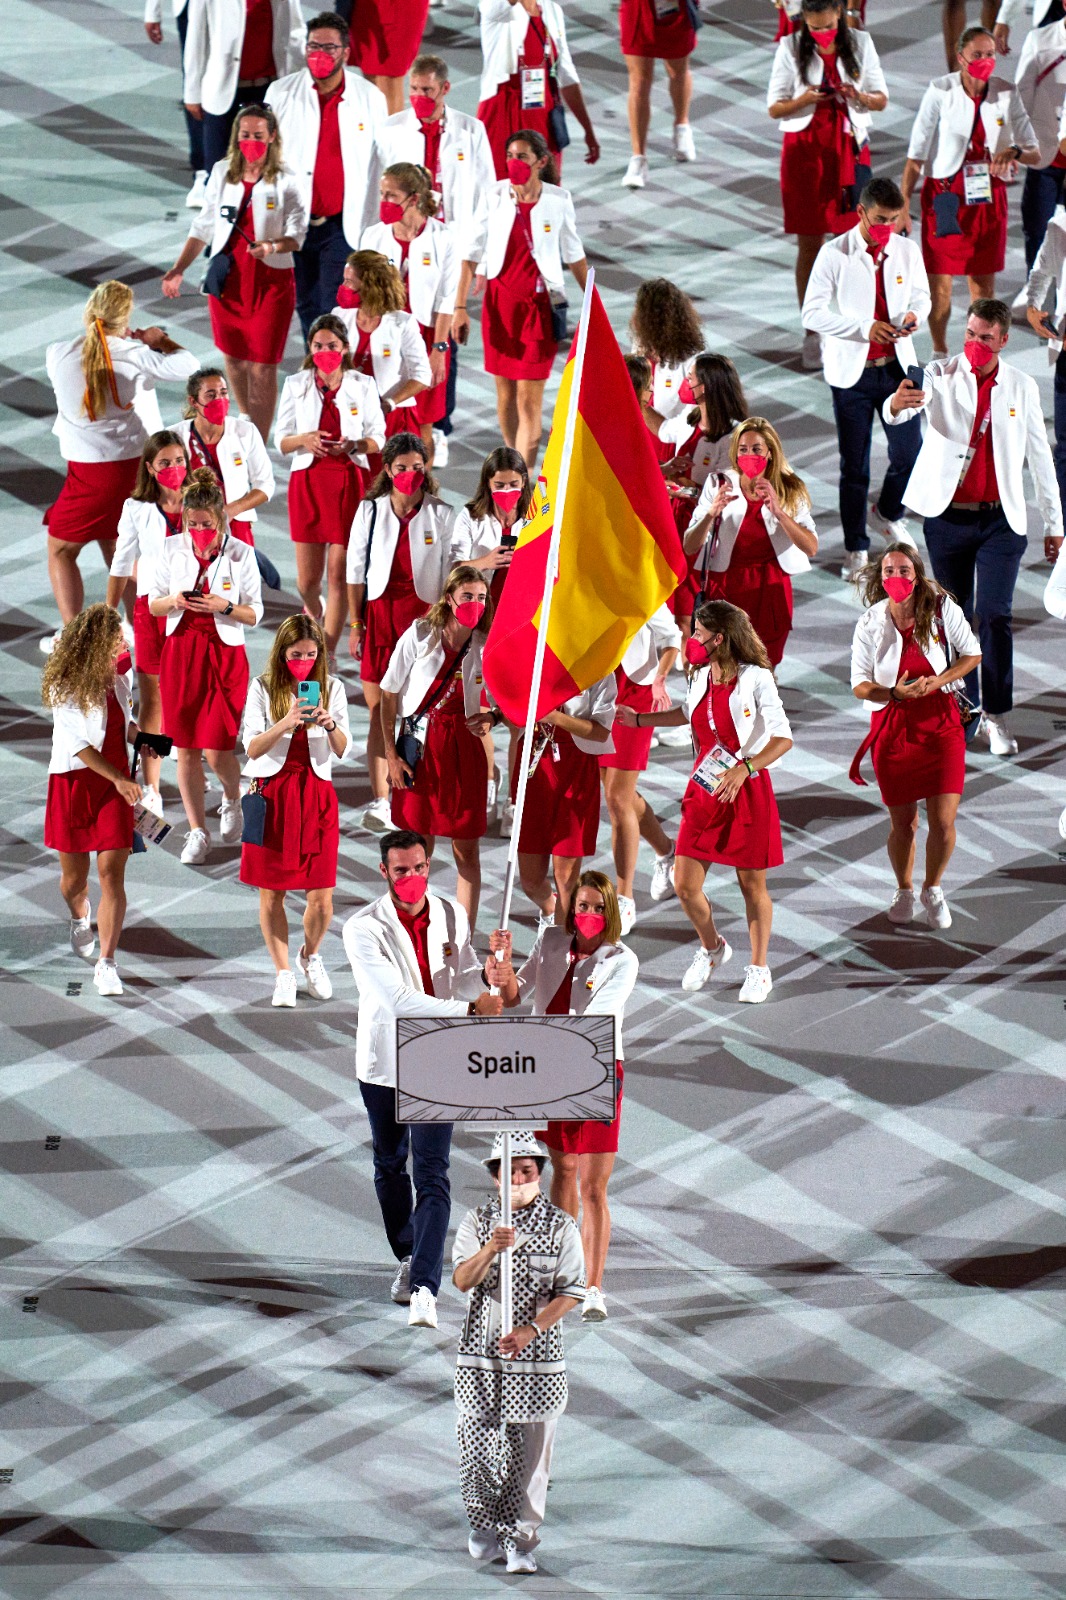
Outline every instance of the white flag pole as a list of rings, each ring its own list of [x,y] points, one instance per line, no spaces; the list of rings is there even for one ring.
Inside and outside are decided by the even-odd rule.
[[[513,1296],[512,1285],[513,1253],[510,1247],[500,1253],[501,1334],[507,1334],[513,1331]],[[502,1155],[500,1171],[501,1226],[512,1227],[511,1186],[511,1131],[504,1128],[502,1138]]]

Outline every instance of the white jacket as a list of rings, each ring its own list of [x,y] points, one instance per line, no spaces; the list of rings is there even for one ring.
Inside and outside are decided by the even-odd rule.
[[[692,406],[680,400],[677,391],[695,357],[674,366],[659,361],[653,364],[651,408],[667,421],[679,417],[686,417]]]
[[[188,24],[183,58],[184,96],[187,104],[199,104],[210,114],[222,115],[228,112],[236,95],[239,65],[244,41],[247,7],[244,0],[188,0]],[[275,70],[279,76],[293,71],[303,59],[305,25],[299,0],[271,0],[273,11],[273,54]]]
[[[162,19],[162,5],[161,0],[146,0],[143,20],[145,24],[160,23]],[[183,12],[188,0],[172,0],[172,11],[175,18]]]
[[[453,312],[460,265],[452,228],[430,217],[420,233],[410,244],[407,263],[410,311],[421,326],[432,327],[437,314]],[[402,247],[394,237],[391,225],[379,221],[364,230],[359,246],[361,250],[375,251],[385,256],[399,271],[402,260]]]
[[[1062,509],[1036,380],[1000,359],[992,392],[990,429],[993,457],[1004,514],[1017,535],[1026,537],[1027,517],[1022,468],[1027,462],[1032,477],[1036,498],[1047,533],[1061,537],[1063,527]],[[950,503],[959,482],[976,417],[977,384],[967,359],[960,355],[925,365],[925,400],[919,410],[927,418],[923,443],[903,497],[906,505],[921,517],[939,516]],[[888,397],[882,412],[887,425],[900,425],[916,413],[906,409],[893,418]]]
[[[441,192],[443,204],[443,220],[463,236],[472,222],[480,192],[496,181],[495,167],[485,126],[477,118],[445,105],[439,150]],[[424,165],[425,141],[421,125],[413,110],[409,107],[387,118],[377,134],[383,168],[402,162]]]
[[[889,689],[897,683],[904,641],[889,612],[888,599],[873,604],[857,622],[853,635],[851,659],[851,684],[853,688],[864,682],[872,682]],[[941,599],[941,613],[945,635],[956,656],[981,656],[980,644],[957,603],[945,594]],[[935,674],[941,674],[949,665],[940,643],[938,630],[934,627],[931,639],[922,649]],[[872,712],[883,711],[888,703],[869,702]]]
[[[464,504],[457,514],[452,530],[451,560],[453,565],[480,559],[498,547],[506,534],[517,537],[523,525],[522,521],[516,521],[509,529],[505,529],[497,517],[491,514],[482,518],[474,518]],[[491,583],[494,571],[486,571],[483,576]]]
[[[339,678],[330,675],[327,708],[330,717],[345,736],[345,747],[340,756],[334,754],[327,731],[317,724],[309,724],[307,729],[308,749],[312,769],[319,778],[332,782],[332,766],[345,760],[351,749],[349,714],[344,688]],[[275,720],[271,712],[267,688],[262,678],[256,677],[251,682],[245,708],[241,741],[246,751],[252,739],[273,726]],[[247,778],[267,778],[279,772],[287,760],[293,733],[285,732],[269,751],[257,758],[249,758],[242,770],[242,775]]]
[[[792,731],[783,708],[773,672],[758,666],[746,664],[740,667],[729,701],[729,711],[740,742],[739,755],[749,757],[759,754],[774,736],[792,739]],[[689,683],[685,706],[686,716],[691,725],[693,712],[708,691],[710,683],[710,665],[698,670]]]
[[[658,671],[658,663],[663,652],[669,649],[681,650],[682,640],[681,632],[668,605],[663,604],[634,635],[622,658],[621,667],[631,682],[641,686],[653,683]]]
[[[344,176],[343,230],[345,238],[353,245],[378,209],[381,162],[375,136],[386,118],[387,107],[383,93],[351,68],[345,68],[343,97],[337,114]],[[302,182],[305,204],[309,214],[321,119],[320,99],[309,70],[305,67],[271,83],[265,98],[277,116],[286,165]]]
[[[398,311],[384,314],[370,336],[370,350],[374,381],[379,395],[384,399],[391,399],[392,391],[411,379],[430,386],[432,373],[423,337],[416,319],[410,312]],[[359,339],[356,309],[334,307],[332,313],[345,323],[353,353],[357,348]],[[412,396],[398,403],[397,409],[415,406],[417,396]]]
[[[507,0],[479,0],[481,50],[483,61],[478,101],[490,99],[517,71],[530,19],[522,7]],[[554,0],[540,0],[541,19],[549,39],[555,47],[557,81],[560,87],[579,84],[579,79],[567,44],[565,20],[561,6]]]
[[[912,128],[907,158],[924,165],[926,174],[938,179],[952,179],[962,167],[974,127],[975,104],[962,87],[960,71],[932,79],[924,94]],[[1017,88],[1006,79],[994,75],[988,84],[980,113],[988,149],[993,157],[1015,144],[1024,149],[1037,146],[1037,138]]]
[[[562,703],[557,709],[572,717],[591,720],[610,730],[614,722],[617,693],[617,682],[613,672],[608,676],[597,680],[585,690]],[[573,741],[577,748],[584,753],[596,757],[613,753],[614,745],[609,731],[606,742],[598,742],[573,735]]]
[[[534,258],[548,291],[564,293],[565,267],[584,258],[584,250],[577,232],[573,202],[569,191],[545,182],[538,200],[529,213]],[[461,246],[463,258],[477,262],[487,278],[495,278],[501,271],[517,210],[512,185],[504,178],[485,190],[473,225],[465,243]]]
[[[625,1005],[635,987],[639,966],[636,954],[622,943],[612,944],[604,943],[590,955],[579,955],[573,966],[570,1015],[613,1016],[616,1020],[615,1036],[618,1060],[624,1059],[622,1034]],[[545,1017],[549,1005],[566,977],[573,936],[563,927],[552,926],[544,929],[527,958],[516,971],[521,1000],[532,998],[531,1015]]]
[[[712,473],[719,473],[729,469],[732,430],[714,441],[701,436],[695,445],[687,475],[696,486],[704,485]],[[660,429],[659,436],[660,440],[674,445],[678,452],[690,437],[697,425],[688,422],[689,406],[682,411],[669,418]]]
[[[729,567],[734,547],[748,504],[741,491],[739,474],[731,468],[719,475],[728,481],[735,497],[723,509],[719,530],[716,537],[712,526],[698,555],[697,568],[703,572],[725,572]],[[792,576],[810,570],[810,559],[789,538],[765,504],[762,508],[763,521],[781,569]],[[708,514],[718,487],[718,479],[707,478],[689,525],[697,523]],[[817,534],[809,503],[793,513],[795,522]]]
[[[375,382],[363,374],[350,370],[344,373],[340,386],[335,393],[342,436],[351,439],[370,438],[379,451],[385,442],[385,422]],[[286,436],[316,431],[320,423],[322,400],[316,384],[314,370],[300,370],[286,379],[281,392],[275,425],[274,446],[280,453],[282,441]],[[293,471],[307,469],[315,459],[310,451],[296,451],[289,459]],[[366,453],[356,453],[349,459],[365,469],[369,466]]]
[[[48,770],[49,774],[88,770],[78,756],[79,751],[91,746],[98,752],[102,751],[106,733],[106,706],[94,707],[84,713],[72,701],[63,701],[52,708],[53,717],[52,748]],[[115,675],[114,691],[124,718],[124,724],[127,731],[132,717],[132,684],[133,676],[132,672]]]
[[[877,270],[858,226],[824,244],[816,257],[802,307],[803,326],[824,336],[823,369],[826,382],[835,387],[849,388],[857,384],[863,375],[874,317]],[[919,326],[925,322],[931,305],[927,274],[919,244],[896,232],[888,240],[883,265],[883,278],[889,321],[898,327],[905,313],[914,312]],[[911,335],[883,348],[884,355],[894,355],[904,369],[917,363]]]
[[[399,714],[403,717],[415,716],[445,662],[445,649],[439,632],[424,617],[417,620],[400,636],[380,685],[381,689],[399,697]],[[483,681],[481,656],[483,640],[477,632],[473,632],[461,664],[466,716],[473,716],[480,710]]]
[[[797,98],[808,89],[818,87],[822,82],[824,70],[821,56],[816,51],[805,80],[801,75],[798,58],[799,33],[785,36],[778,42],[767,95],[767,105]],[[887,94],[887,86],[875,46],[869,34],[854,28],[851,32],[859,67],[859,79],[851,79],[841,68],[841,82],[851,84],[860,94]],[[851,106],[848,111],[848,119],[859,146],[864,145],[868,139],[872,114]],[[815,107],[811,106],[796,115],[778,120],[783,133],[797,132],[807,128],[814,116]]]
[[[243,604],[252,606],[256,624],[263,618],[263,607],[260,576],[253,547],[227,534],[220,550],[208,569],[208,593],[223,596],[235,605]],[[184,532],[166,539],[152,577],[149,599],[159,599],[199,586],[200,569],[189,534]],[[244,624],[215,613],[214,620],[219,637],[228,646],[242,646],[244,642]],[[166,631],[168,636],[175,631],[185,613],[181,610],[166,614]]]
[[[401,525],[392,507],[390,495],[386,494],[374,499],[369,497],[361,502],[354,517],[347,553],[346,578],[347,584],[366,585],[368,601],[377,600],[388,586]],[[419,510],[407,527],[415,592],[429,607],[440,597],[450,568],[452,523],[456,512],[444,502],[427,492]]]
[[[1066,23],[1061,21],[1044,27],[1034,28],[1026,36],[1016,72],[1016,87],[1035,132],[1040,149],[1042,167],[1054,161],[1062,134],[1062,125],[1066,92]]]
[[[286,167],[272,183],[260,180],[251,189],[251,201],[241,222],[242,232],[256,242],[292,237],[302,247],[308,226],[304,188]],[[228,158],[214,164],[208,179],[202,208],[190,227],[189,236],[210,244],[210,254],[214,256],[223,250],[231,235],[245,193],[243,183],[227,181]],[[265,256],[263,264],[273,269],[292,270],[294,260],[292,252],[281,252]],[[229,218],[223,217],[223,207],[230,212]]]
[[[995,21],[995,25],[1003,25],[1011,29],[1023,24],[1032,29],[1039,27],[1049,8],[1049,0],[1032,0],[1031,12],[1026,0],[1002,0]]]
[[[1041,246],[1029,275],[1027,286],[1027,304],[1039,310],[1044,307],[1048,289],[1053,283],[1055,287],[1054,320],[1060,331],[1060,338],[1046,341],[1049,364],[1054,365],[1063,347],[1062,330],[1066,321],[1066,219],[1060,207],[1049,221]]]
[[[84,334],[76,338],[51,344],[46,351],[46,370],[56,396],[58,416],[51,431],[57,436],[64,460],[86,463],[108,462],[138,457],[148,436],[162,428],[162,419],[154,388],[157,382],[184,383],[200,365],[199,359],[186,349],[162,355],[136,339],[110,337],[108,343],[120,405],[116,407],[108,390],[105,413],[96,421],[90,421],[83,409],[85,379],[81,363]]]
[[[1052,615],[1066,620],[1066,557],[1063,552],[1066,548],[1066,542],[1060,550],[1044,593],[1044,608]]]
[[[129,498],[124,503],[118,525],[116,549],[109,571],[109,576],[127,578],[136,573],[136,588],[138,597],[150,595],[152,576],[170,529],[158,505]]]
[[[222,435],[217,444],[216,451],[223,480],[222,486],[226,503],[230,505],[254,489],[265,493],[268,501],[274,496],[275,479],[267,450],[257,427],[248,417],[228,415],[224,423]],[[188,452],[193,423],[193,419],[183,419],[173,429],[181,438]],[[243,523],[257,521],[257,510],[253,508],[241,512],[237,520]]]
[[[350,917],[343,926],[343,942],[360,995],[356,1034],[356,1069],[359,1080],[394,1088],[396,1081],[396,1019],[401,1016],[432,1017],[466,1016],[469,1002],[485,992],[482,976],[483,965],[471,946],[468,918],[462,907],[430,891],[427,948],[434,995],[425,993],[412,939],[401,923],[388,892]]]

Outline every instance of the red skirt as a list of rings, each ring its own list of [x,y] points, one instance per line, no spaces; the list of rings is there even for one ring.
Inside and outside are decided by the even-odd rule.
[[[938,181],[926,178],[921,193],[921,237],[923,258],[928,273],[955,276],[986,276],[1000,272],[1004,268],[1008,221],[1007,186],[999,179],[992,179],[993,200],[989,203],[970,205],[960,203],[958,217],[961,233],[940,239],[936,237],[932,196],[942,188]],[[951,184],[952,192],[962,195],[963,181],[959,174]]]
[[[619,18],[621,51],[623,55],[670,60],[685,58],[691,54],[696,44],[696,33],[690,24],[683,0],[678,0],[677,11],[670,17],[657,21],[655,0],[621,0]]]
[[[617,1082],[616,1115],[610,1123],[590,1120],[574,1122],[549,1121],[546,1129],[538,1131],[535,1136],[547,1145],[550,1150],[568,1154],[617,1153],[618,1148],[623,1092],[624,1071],[622,1061],[616,1063]]]
[[[221,296],[208,296],[212,336],[219,353],[234,359],[278,366],[282,359],[295,306],[295,276],[293,270],[269,267],[252,256],[243,240],[239,240]]]
[[[360,665],[360,680],[379,685],[386,671],[399,638],[414,621],[425,615],[430,605],[420,598],[412,585],[404,585],[390,594],[391,585],[380,598],[366,602],[364,614],[364,642]]]
[[[612,768],[638,772],[647,768],[654,729],[650,727],[632,728],[624,725],[616,718],[610,731],[615,752],[597,757],[600,769]],[[652,711],[652,685],[636,685],[619,665],[615,674],[618,688],[616,705],[629,705],[637,713]]]
[[[817,113],[805,130],[783,134],[780,176],[783,204],[785,233],[809,236],[827,234],[838,235],[854,227],[858,221],[857,210],[841,211],[842,183],[840,154],[834,125],[835,118],[818,118]]]
[[[288,513],[291,540],[297,543],[347,545],[355,513],[365,491],[367,474],[350,460],[334,460],[328,457],[315,459],[308,468],[292,471],[288,491]]]
[[[151,615],[147,595],[138,595],[135,602],[133,622],[135,663],[138,671],[157,677],[160,670],[161,654],[166,634],[166,618]]]
[[[870,754],[884,805],[892,807],[909,805],[942,794],[962,795],[965,776],[965,736],[952,695],[935,693],[912,702],[892,701],[886,711],[875,713],[882,723]]]
[[[350,25],[350,62],[368,77],[381,76],[401,78],[407,74],[419,50],[427,18],[429,0],[358,0],[352,11]]]
[[[339,812],[337,795],[333,783],[318,776],[309,763],[306,729],[295,730],[288,758],[280,771],[262,784],[267,802],[263,845],[241,844],[240,881],[253,887],[280,892],[335,888],[339,848]],[[301,737],[303,760],[297,741]]]
[[[516,71],[506,82],[499,85],[494,95],[478,104],[476,118],[483,123],[486,129],[498,179],[506,178],[506,151],[508,142],[517,129],[527,129],[541,133],[554,155],[561,176],[562,158],[555,143],[548,121],[549,107],[522,109],[520,77]]]
[[[121,798],[111,782],[100,774],[86,768],[79,771],[49,775],[44,826],[44,842],[47,847],[64,853],[79,854],[118,849],[131,850],[133,840],[133,807]]]
[[[220,639],[212,616],[196,616],[186,612],[175,632],[167,637],[162,651],[159,678],[163,725],[177,748],[222,751],[235,749],[248,690],[249,669],[245,646],[229,646]]]
[[[528,783],[518,849],[520,853],[577,858],[592,856],[596,851],[600,814],[599,764],[597,757],[580,751],[569,734],[556,728],[555,741],[560,758],[554,761],[550,749],[545,751]],[[521,752],[521,743],[511,780],[511,799],[515,799]]]
[[[107,462],[68,462],[65,482],[56,501],[45,511],[42,520],[50,536],[69,543],[85,544],[99,540],[116,541],[119,521],[125,501],[131,496],[135,487],[140,456]]]
[[[742,785],[733,804],[724,804],[690,780],[682,801],[681,819],[676,848],[677,856],[744,869],[767,869],[784,863],[779,813],[769,773],[761,770]]]
[[[482,742],[465,727],[465,711],[431,712],[426,722],[423,754],[415,768],[415,782],[413,788],[392,791],[392,820],[395,827],[413,829],[427,836],[466,840],[483,838],[487,828],[487,762]],[[463,704],[461,683],[454,694],[460,708]]]
[[[791,580],[776,560],[731,567],[722,573],[707,574],[706,597],[724,599],[747,613],[754,629],[766,648],[772,667],[780,663],[793,622],[793,598]]]
[[[489,374],[515,380],[545,381],[550,375],[559,346],[552,336],[550,301],[545,294],[533,298],[513,296],[502,276],[486,281],[481,324],[485,371]]]

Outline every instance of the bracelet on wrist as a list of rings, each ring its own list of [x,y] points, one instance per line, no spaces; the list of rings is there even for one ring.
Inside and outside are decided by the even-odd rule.
[[[749,776],[754,776],[755,770],[752,761],[748,758],[742,758]]]

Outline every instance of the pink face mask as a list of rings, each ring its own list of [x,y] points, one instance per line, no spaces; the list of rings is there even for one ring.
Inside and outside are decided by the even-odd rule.
[[[402,878],[394,880],[390,879],[390,885],[396,897],[405,904],[415,905],[422,899],[427,890],[427,878],[418,873],[412,873]]]
[[[963,347],[963,355],[974,371],[985,366],[993,359],[995,352],[989,350],[987,346],[980,341],[967,339]]]
[[[688,664],[698,667],[706,665],[710,659],[710,653],[706,645],[695,637],[690,637],[685,643],[685,658]]]
[[[895,230],[891,224],[878,224],[866,223],[867,230],[870,242],[878,249],[884,249]]]
[[[995,61],[994,57],[974,59],[966,64],[966,70],[972,78],[984,83],[989,81],[995,70]]]
[[[530,163],[520,158],[508,158],[506,162],[507,177],[514,186],[524,186],[529,182],[533,170]]]
[[[481,601],[466,601],[452,605],[458,623],[464,627],[473,628],[479,623],[485,612],[485,603]]]
[[[889,599],[897,604],[903,604],[911,595],[915,586],[915,579],[897,575],[884,576],[882,582]]]
[[[309,678],[315,667],[317,658],[290,658],[286,658],[286,666],[291,675],[298,681],[302,682]]]
[[[307,66],[313,78],[317,80],[325,79],[331,76],[338,64],[333,55],[326,51],[308,49],[306,56]]]
[[[837,28],[818,29],[808,28],[809,34],[820,49],[828,49],[835,43],[837,36]]]
[[[357,309],[361,303],[361,293],[342,283],[337,289],[336,302],[342,309]]]
[[[241,152],[248,164],[257,164],[265,158],[268,148],[268,142],[260,139],[252,138],[245,138],[238,141]]]
[[[156,470],[156,478],[159,484],[166,489],[173,491],[179,490],[186,478],[186,467],[182,465],[161,468]]]
[[[433,119],[437,106],[437,102],[429,96],[411,93],[411,104],[417,118],[421,121],[427,121]]]
[[[327,375],[337,371],[343,363],[344,351],[330,348],[313,351],[311,357],[314,366],[321,372]]]
[[[381,200],[379,207],[379,215],[382,222],[389,225],[398,223],[403,220],[405,208],[402,204],[389,200]]]
[[[215,542],[218,536],[217,528],[211,527],[204,528],[198,527],[190,527],[188,531],[195,549],[201,554],[205,553]]]
[[[737,459],[737,464],[741,473],[750,480],[754,480],[764,473],[768,463],[768,458],[750,452],[739,452]]]
[[[500,511],[508,513],[515,509],[523,494],[522,488],[509,488],[505,489],[491,489],[491,498]]]
[[[219,426],[224,423],[229,412],[229,402],[228,397],[221,397],[209,401],[203,405],[202,410],[204,418],[208,423],[214,426]]]
[[[574,913],[574,923],[577,930],[585,939],[591,940],[603,933],[606,927],[606,919],[604,915],[599,913]]]
[[[691,405],[697,402],[698,397],[687,375],[678,385],[677,394],[678,398],[683,404]]]
[[[115,658],[115,662],[114,666],[116,675],[124,675],[132,670],[132,658],[129,651],[125,650]]]
[[[394,472],[392,480],[394,486],[399,493],[405,495],[412,495],[418,492],[424,478],[424,473],[422,469],[415,469],[411,470],[402,470]]]

